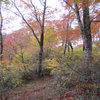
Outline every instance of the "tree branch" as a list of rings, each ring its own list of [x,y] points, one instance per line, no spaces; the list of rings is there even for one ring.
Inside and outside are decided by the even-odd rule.
[[[9,53],[20,61],[19,57],[18,59],[17,57],[18,56],[16,56],[12,53],[5,49],[3,50]]]
[[[100,22],[100,20],[94,20],[91,22]]]
[[[75,10],[66,0],[62,0],[68,5],[75,11]]]
[[[74,3],[75,9],[75,11],[77,19],[81,33],[83,34],[83,26],[81,20],[79,11],[77,3]]]
[[[26,20],[16,5],[15,2],[14,2],[11,0],[13,3],[15,7],[19,13],[21,17],[27,25],[31,30],[38,43],[40,44],[40,42],[33,29],[30,25]]]
[[[43,0],[39,0],[42,6],[44,6],[44,4]]]
[[[38,16],[36,9],[36,8],[33,3],[32,0],[30,0],[32,6],[33,6],[35,13],[34,15],[36,20],[37,20],[41,28],[41,23],[40,16]]]
[[[93,20],[96,19],[98,16],[100,16],[100,14],[98,14],[97,16],[94,17],[94,18],[92,18],[90,22],[94,22]],[[100,22],[100,20],[98,21],[97,22]],[[96,21],[95,22],[96,22]]]

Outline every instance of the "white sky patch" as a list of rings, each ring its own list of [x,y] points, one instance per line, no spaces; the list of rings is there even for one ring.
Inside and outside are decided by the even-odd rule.
[[[20,29],[21,27],[20,23],[22,22],[22,19],[14,14],[14,13],[9,12],[11,11],[2,10],[3,20],[4,18],[3,23],[4,28],[3,33],[4,33],[8,34],[12,32],[13,31]],[[61,9],[62,9],[60,4],[58,0],[47,0],[47,6],[51,8],[49,9],[52,9],[57,8],[58,10],[58,8]],[[33,4],[39,8],[42,8],[43,7],[39,1],[40,0],[33,0]],[[56,18],[59,19],[60,17],[59,13],[58,15],[57,13]],[[21,9],[23,8],[19,9],[23,12],[24,10]],[[13,9],[15,9],[14,7]]]

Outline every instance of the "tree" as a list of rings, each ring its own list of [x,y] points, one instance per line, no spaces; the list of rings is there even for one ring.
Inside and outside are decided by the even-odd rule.
[[[2,30],[2,26],[3,22],[1,9],[1,0],[0,3],[0,61],[2,61],[2,57],[3,49],[3,43]]]
[[[69,14],[67,15],[69,15],[66,23],[67,23],[66,27],[66,31],[67,33],[65,35],[65,41],[63,53],[62,57],[62,61],[64,61],[65,53],[66,53],[67,43],[68,45],[68,53],[69,51],[69,45],[71,48],[73,53],[73,48],[69,39],[68,32],[70,31],[71,25],[72,22],[70,21],[71,15],[70,17],[71,13],[70,15],[71,11],[69,8]]]
[[[64,48],[62,56],[62,61],[64,61],[64,58],[66,51],[67,48],[68,52],[70,52],[70,47],[72,52],[73,52],[73,49],[72,42],[81,38],[80,37],[79,29],[76,27],[74,30],[71,25],[74,19],[73,12],[71,14],[71,10],[69,10],[69,14],[65,15],[64,13],[62,17],[61,15],[61,20],[57,21],[54,21],[54,25],[55,23],[54,27],[56,31],[57,37],[59,37],[60,45],[61,43],[63,47],[64,45]]]
[[[2,30],[3,22],[2,9],[1,10],[2,6],[2,2],[5,2],[5,4],[8,4],[8,0],[0,0],[0,61],[2,61],[2,57],[3,49],[3,41]]]
[[[72,8],[76,15],[78,23],[81,33],[83,41],[83,53],[84,51],[83,59],[84,63],[85,61],[86,67],[91,61],[92,48],[92,44],[91,29],[91,22],[95,20],[93,19],[96,19],[99,15],[100,17],[100,14],[98,14],[94,17],[91,19],[90,20],[89,6],[90,6],[95,3],[91,0],[92,1],[86,0],[81,0],[83,1],[78,0],[72,1],[68,2],[68,0],[63,0],[66,4]],[[84,18],[81,18],[80,14],[81,12],[83,17]],[[74,4],[72,5],[71,6],[71,2]],[[72,6],[74,5],[74,7]],[[81,11],[82,9],[82,12]]]
[[[29,0],[27,2],[22,0],[22,4],[23,2],[27,7],[28,8],[31,10],[31,14],[30,14],[33,19],[34,17],[34,20],[36,20],[40,29],[40,37],[39,39],[35,32],[34,28],[29,24],[31,23],[28,23],[28,22],[20,10],[17,5],[17,2],[14,1],[16,0],[12,1],[14,0],[9,0],[11,1],[18,12],[16,13],[15,11],[14,13],[22,18],[27,25],[30,29],[32,32],[39,45],[40,50],[39,53],[38,61],[37,72],[39,77],[42,76],[42,63],[43,51],[43,47],[44,35],[44,31],[45,17],[47,6],[46,7],[47,0],[40,0],[40,2],[43,7],[43,11],[41,13],[41,9],[40,12],[38,8],[37,10],[37,7],[33,4],[32,0],[29,1]]]
[[[26,28],[21,28],[23,29],[19,29],[18,31],[15,31],[10,34],[6,34],[2,37],[4,37],[3,39],[4,51],[4,52],[7,56],[7,54],[13,56],[11,57],[15,57],[18,59],[17,57],[15,56],[18,55],[19,57],[20,58],[22,59],[19,59],[23,64],[25,62],[24,59],[23,54],[24,56],[24,53],[28,51],[27,48],[27,47],[31,45],[29,45],[30,40],[27,33],[26,34],[27,30],[24,29]],[[6,54],[5,52],[6,50]]]

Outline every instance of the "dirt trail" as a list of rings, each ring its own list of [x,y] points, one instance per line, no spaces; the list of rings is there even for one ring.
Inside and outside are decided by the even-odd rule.
[[[46,77],[48,76],[45,77],[40,79],[36,81],[33,81],[26,85],[27,86],[18,87],[14,89],[11,89],[5,92],[4,95],[4,99],[2,100],[59,100],[55,94],[54,89],[52,87],[52,83],[51,85],[53,78],[51,77]]]

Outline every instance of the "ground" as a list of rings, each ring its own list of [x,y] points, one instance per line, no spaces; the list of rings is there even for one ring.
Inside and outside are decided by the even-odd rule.
[[[24,86],[17,87],[13,89],[10,89],[5,92],[3,96],[4,100],[59,100],[59,98],[57,96],[55,91],[52,87],[52,85],[53,77],[48,76],[44,76],[46,77],[39,79],[35,81],[32,81],[27,84],[22,85]]]
[[[90,94],[86,94],[88,93],[82,91],[82,89],[78,89],[74,86],[73,86],[69,89],[67,89],[63,94],[63,91],[58,92],[54,87],[52,83],[53,83],[54,79],[54,77],[52,76],[45,76],[44,78],[40,78],[36,80],[31,81],[26,84],[22,84],[24,85],[11,89],[7,89],[9,90],[5,91],[2,97],[3,99],[1,100],[100,100],[100,98],[96,99],[93,99]]]

